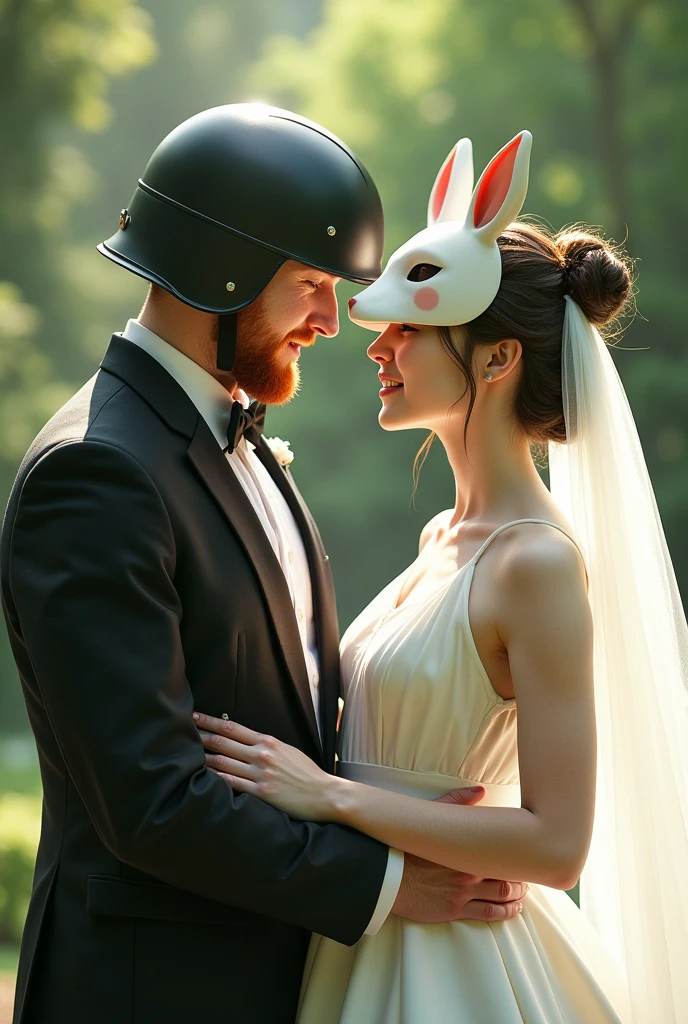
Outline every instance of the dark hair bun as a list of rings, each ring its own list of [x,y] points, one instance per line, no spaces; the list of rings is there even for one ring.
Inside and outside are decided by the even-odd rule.
[[[615,252],[611,245],[598,236],[580,231],[570,231],[557,236],[556,243],[563,262],[568,292],[590,322],[599,327],[609,323],[621,312],[631,292],[632,283],[630,271],[623,258]]]

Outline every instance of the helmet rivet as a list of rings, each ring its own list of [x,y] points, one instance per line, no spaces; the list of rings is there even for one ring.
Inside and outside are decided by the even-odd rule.
[[[131,222],[131,216],[126,208],[120,211],[120,215],[119,219],[120,229],[124,230],[128,227]]]
[[[327,228],[327,232],[329,236],[334,236],[336,233],[336,229],[334,226],[330,226]]]
[[[230,281],[226,283],[226,289],[229,293],[235,290],[235,283],[231,281]]]

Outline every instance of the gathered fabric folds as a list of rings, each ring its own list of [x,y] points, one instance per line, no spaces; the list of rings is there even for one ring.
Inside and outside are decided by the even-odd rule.
[[[550,481],[552,494],[571,524],[587,558],[595,636],[595,684],[598,745],[597,802],[592,846],[581,882],[581,907],[624,973],[628,985],[632,1024],[684,1024],[688,1019],[688,889],[684,883],[688,856],[688,629],[641,445],[626,395],[606,344],[573,300],[567,296],[562,351],[564,406],[568,444],[550,446]]]

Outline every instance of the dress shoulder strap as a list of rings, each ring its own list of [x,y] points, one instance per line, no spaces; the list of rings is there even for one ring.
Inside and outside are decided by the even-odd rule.
[[[587,573],[586,559],[584,553],[578,540],[569,532],[566,529],[555,523],[547,520],[536,518],[523,518],[506,523],[497,528],[485,541],[481,546],[473,559],[476,564],[484,552],[493,540],[504,531],[514,526],[522,524],[539,524],[549,526],[557,530],[566,536],[574,545],[577,549],[580,555]]]

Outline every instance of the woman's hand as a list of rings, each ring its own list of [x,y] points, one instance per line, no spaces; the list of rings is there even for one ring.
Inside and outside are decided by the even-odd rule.
[[[269,735],[259,733],[231,721],[195,713],[193,717],[205,749],[207,766],[227,781],[234,790],[256,796],[282,810],[294,818],[315,821],[333,820],[333,802],[337,779],[323,771],[301,751]]]

